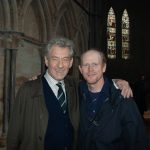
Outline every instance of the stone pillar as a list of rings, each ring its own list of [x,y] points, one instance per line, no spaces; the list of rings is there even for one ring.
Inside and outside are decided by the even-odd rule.
[[[16,57],[17,49],[10,49],[10,58],[11,56],[10,65],[10,73],[11,71],[10,78],[11,78],[10,81],[10,93],[11,97],[10,100],[11,98],[10,105],[10,110],[12,107],[13,102],[14,104],[15,94],[15,88],[16,84],[15,86],[16,82]]]
[[[3,113],[4,111],[3,116],[3,135],[6,136],[7,131],[8,127],[8,123],[9,113],[10,108],[9,104],[10,100],[10,94],[9,96],[10,92],[10,87],[9,89],[10,85],[10,56],[9,49],[5,49],[5,60],[4,75],[4,109]]]
[[[44,54],[43,53],[44,45],[39,48],[41,59],[41,74],[43,74],[45,72],[46,68],[44,61]]]
[[[14,101],[15,97],[15,87],[16,69],[16,54],[18,46],[19,41],[18,34],[17,34],[13,32],[5,32],[3,35],[3,39],[5,54],[5,58],[4,75],[4,105],[3,122],[3,136],[5,137],[7,135],[8,125],[10,115],[11,107]]]

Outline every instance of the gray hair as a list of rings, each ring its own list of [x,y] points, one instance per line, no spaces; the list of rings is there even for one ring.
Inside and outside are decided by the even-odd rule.
[[[75,46],[74,45],[73,41],[69,39],[62,37],[56,37],[58,38],[54,38],[49,41],[46,46],[45,49],[44,55],[47,57],[48,57],[48,55],[51,50],[53,46],[58,46],[64,48],[69,48],[70,52],[70,57],[73,57],[74,53]]]

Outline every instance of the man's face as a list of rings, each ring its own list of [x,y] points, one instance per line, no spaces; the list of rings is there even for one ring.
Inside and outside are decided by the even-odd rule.
[[[70,57],[69,48],[66,48],[57,46],[53,46],[48,58],[46,56],[45,59],[45,63],[48,68],[48,71],[49,75],[53,77],[54,79],[59,81],[64,79],[72,65],[73,61],[73,58]]]
[[[103,73],[105,72],[106,68],[106,64],[102,63],[101,55],[100,57],[98,54],[98,53],[91,51],[89,52],[88,52],[85,54],[84,55],[82,59],[82,63],[80,67],[79,65],[79,69],[84,78],[87,82],[87,83],[92,85],[93,83],[93,85],[99,83],[103,77]]]

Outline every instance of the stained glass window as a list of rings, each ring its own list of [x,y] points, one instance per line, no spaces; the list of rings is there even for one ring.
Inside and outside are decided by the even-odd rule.
[[[126,9],[125,9],[122,16],[122,58],[124,59],[128,59],[130,55],[129,50],[129,45],[130,47],[129,42],[129,17]]]
[[[107,24],[107,57],[111,59],[115,59],[116,57],[116,20],[113,8],[111,7],[108,13]]]

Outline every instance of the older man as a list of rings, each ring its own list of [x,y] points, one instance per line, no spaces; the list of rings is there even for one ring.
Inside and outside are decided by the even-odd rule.
[[[37,79],[32,81],[26,82],[20,89],[17,94],[10,120],[9,124],[7,140],[7,150],[70,150],[75,149],[76,143],[78,126],[79,122],[79,115],[78,92],[78,81],[76,81],[72,78],[67,76],[69,70],[72,66],[73,63],[74,45],[72,41],[68,39],[64,38],[55,38],[47,43],[45,54],[45,64],[47,67],[46,73]],[[131,94],[131,90],[126,81],[121,82],[123,94],[127,96]]]

